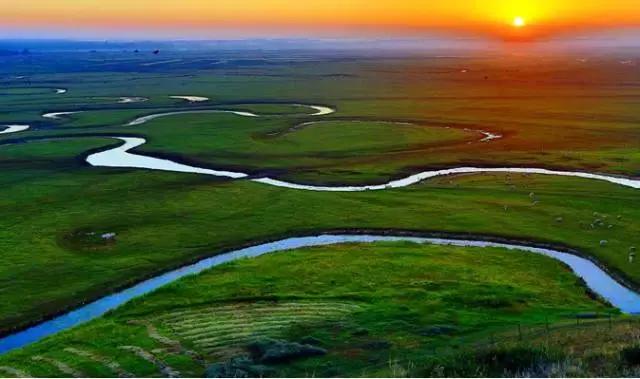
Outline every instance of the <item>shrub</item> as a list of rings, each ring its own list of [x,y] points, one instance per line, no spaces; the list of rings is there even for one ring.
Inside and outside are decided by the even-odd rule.
[[[265,366],[256,364],[251,360],[246,357],[235,357],[226,362],[213,364],[206,369],[204,376],[208,378],[237,378],[260,377],[266,377],[272,375],[275,371]]]
[[[297,343],[272,339],[265,338],[256,341],[248,345],[248,349],[254,361],[261,363],[273,364],[282,363],[298,359],[315,356],[324,355],[328,352],[324,349],[310,345],[304,345]]]
[[[627,347],[623,349],[620,353],[621,359],[626,365],[631,366],[640,366],[640,345],[634,345],[636,346]]]

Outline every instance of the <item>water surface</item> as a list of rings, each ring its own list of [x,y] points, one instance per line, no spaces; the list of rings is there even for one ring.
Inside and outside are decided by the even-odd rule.
[[[0,134],[6,134],[15,133],[28,130],[31,127],[28,125],[0,125]]]

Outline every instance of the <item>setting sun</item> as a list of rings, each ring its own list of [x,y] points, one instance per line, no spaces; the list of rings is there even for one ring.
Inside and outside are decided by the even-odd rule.
[[[15,31],[40,30],[71,34],[65,31],[92,31],[97,35],[118,35],[132,30],[146,35],[199,36],[204,33],[218,37],[223,30],[240,35],[308,35],[340,34],[349,35],[440,30],[478,34],[503,36],[517,29],[531,29],[531,35],[551,35],[558,32],[597,28],[609,29],[616,26],[624,27],[640,25],[640,11],[635,0],[590,0],[586,2],[577,0],[451,0],[444,2],[426,2],[422,0],[409,0],[403,1],[381,0],[373,2],[365,0],[312,0],[304,3],[287,0],[219,0],[214,2],[203,0],[184,0],[180,2],[149,0],[128,1],[122,0],[60,0],[53,2],[38,0],[26,0],[20,1],[0,0],[0,22],[7,35],[16,35]],[[282,10],[275,17],[274,10]]]
[[[526,22],[524,18],[520,17],[516,17],[513,21],[513,26],[519,28],[526,26]]]

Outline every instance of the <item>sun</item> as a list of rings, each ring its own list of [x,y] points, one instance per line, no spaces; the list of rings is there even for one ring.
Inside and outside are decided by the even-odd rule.
[[[525,26],[526,26],[526,22],[524,18],[519,16],[517,17],[515,17],[513,21],[513,26],[517,28],[521,28]]]

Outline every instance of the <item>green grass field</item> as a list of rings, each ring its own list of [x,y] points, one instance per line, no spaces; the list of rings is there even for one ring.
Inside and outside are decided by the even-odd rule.
[[[498,249],[464,248],[416,245],[409,243],[382,243],[373,245],[344,245],[296,250],[229,264],[181,281],[142,299],[137,300],[99,320],[0,358],[0,365],[38,376],[56,376],[68,374],[58,367],[32,360],[39,356],[58,361],[87,376],[116,375],[104,362],[109,362],[137,376],[154,376],[160,374],[163,364],[185,376],[201,376],[204,371],[203,363],[221,362],[246,353],[245,347],[254,340],[268,337],[292,341],[313,340],[328,351],[326,356],[270,366],[276,376],[388,376],[393,374],[389,361],[414,362],[416,371],[438,352],[442,356],[455,354],[459,348],[505,330],[570,319],[580,312],[615,312],[610,308],[589,298],[575,276],[564,267],[550,258]],[[160,363],[153,364],[122,347],[132,344],[155,356]],[[76,354],[76,350],[101,358],[102,362]]]
[[[249,181],[156,171],[91,167],[83,160],[88,152],[119,144],[108,136],[140,136],[149,140],[134,153],[165,157],[191,164],[305,183],[336,185],[381,183],[428,169],[468,166],[544,167],[638,177],[640,169],[637,72],[621,70],[616,59],[600,58],[585,66],[572,56],[453,59],[328,59],[282,63],[235,63],[219,68],[198,66],[196,54],[190,68],[164,68],[115,54],[103,56],[47,56],[27,67],[18,62],[0,70],[23,71],[30,81],[7,79],[0,90],[0,124],[30,123],[30,131],[0,135],[0,250],[5,254],[0,272],[0,331],[5,334],[184,264],[230,249],[285,237],[339,230],[403,231],[498,237],[509,240],[531,241],[576,249],[635,287],[640,287],[640,262],[628,259],[640,242],[640,200],[638,190],[593,180],[518,174],[459,175],[437,178],[401,189],[355,193],[323,193],[272,187]],[[249,335],[268,335],[272,327],[260,312],[275,315],[283,327],[273,337],[299,339],[311,334],[322,340],[330,356],[276,367],[278,375],[431,375],[434,369],[424,357],[436,346],[447,357],[457,357],[450,349],[488,338],[487,332],[512,332],[514,324],[537,325],[547,316],[552,324],[581,311],[613,311],[587,298],[573,276],[559,265],[539,257],[521,254],[399,245],[394,246],[322,248],[237,263],[196,278],[187,279],[83,327],[0,358],[0,374],[14,375],[2,367],[12,367],[37,376],[114,375],[121,369],[140,376],[169,375],[141,351],[120,346],[138,346],[157,355],[182,375],[202,375],[201,355],[209,364],[244,350]],[[136,117],[163,112],[212,109],[256,112],[259,119],[223,113],[185,114],[159,118],[139,126],[124,126]],[[248,323],[234,343],[219,340],[228,330],[211,330],[210,323],[239,316]],[[415,327],[454,323],[461,333],[451,338],[423,338]],[[190,355],[149,335],[154,328],[198,354]],[[312,117],[313,110],[295,104],[333,106],[335,114]],[[189,104],[170,95],[209,96],[207,103]],[[434,288],[418,288],[426,269],[434,276]],[[80,111],[59,120],[44,119],[42,113]],[[117,104],[121,96],[143,96],[149,102]],[[462,287],[442,287],[447,276],[458,277]],[[604,375],[622,373],[607,365],[606,371],[582,371]],[[486,141],[481,131],[499,134],[502,138]],[[333,334],[333,325],[344,321],[346,330]],[[359,327],[369,330],[368,335],[352,337]],[[310,324],[297,329],[296,320],[307,320]],[[195,346],[200,336],[212,344]],[[182,317],[189,320],[185,326],[174,323]],[[98,341],[86,344],[92,335],[101,335]],[[107,241],[99,236],[113,233],[116,237]],[[69,89],[65,94],[55,94],[55,88]],[[486,307],[484,301],[505,306]]]

